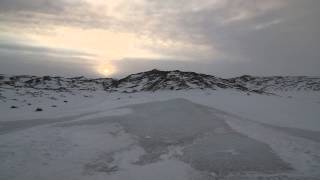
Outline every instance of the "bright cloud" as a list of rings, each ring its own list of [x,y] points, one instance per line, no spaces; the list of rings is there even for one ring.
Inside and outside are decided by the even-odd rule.
[[[314,67],[320,65],[319,58],[319,40],[320,26],[317,18],[320,14],[318,10],[319,1],[311,0],[302,1],[298,0],[270,0],[266,1],[254,0],[120,0],[116,1],[110,0],[1,0],[0,5],[0,40],[5,40],[0,47],[0,56],[9,59],[22,57],[16,53],[26,53],[26,49],[34,51],[24,61],[32,62],[33,56],[43,48],[41,56],[50,55],[60,52],[64,57],[70,54],[64,52],[75,52],[85,54],[90,54],[90,56],[81,55],[80,63],[90,61],[91,66],[87,70],[103,75],[122,74],[132,70],[130,66],[122,67],[115,61],[123,61],[135,59],[137,65],[147,59],[149,64],[157,68],[157,61],[181,62],[182,65],[187,61],[198,67],[188,69],[201,70],[201,64],[206,64],[223,67],[225,72],[233,74],[282,74],[318,74]],[[12,48],[15,52],[10,54],[8,46],[13,44],[20,46]],[[212,70],[211,74],[215,74],[219,71]],[[40,47],[37,52],[33,47]],[[302,64],[305,68],[299,68]],[[52,68],[52,73],[56,70]],[[173,66],[177,68],[182,66]],[[74,57],[73,53],[70,58]]]

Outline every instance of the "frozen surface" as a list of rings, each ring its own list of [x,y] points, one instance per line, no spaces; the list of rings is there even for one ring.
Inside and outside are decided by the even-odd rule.
[[[160,156],[167,153],[170,146],[181,146],[184,150],[179,158],[188,163],[197,170],[211,172],[221,175],[237,172],[255,171],[264,172],[287,170],[291,169],[288,165],[284,163],[274,154],[268,146],[245,136],[234,131],[218,116],[211,112],[209,108],[195,104],[182,98],[161,102],[155,102],[138,105],[130,106],[135,112],[129,115],[93,120],[77,122],[72,125],[96,124],[106,122],[106,121],[119,123],[128,133],[135,135],[138,139],[139,145],[147,152],[139,159],[138,164],[149,164],[160,160]]]
[[[130,179],[205,179],[319,179],[320,175],[320,112],[319,93],[299,94],[289,93],[278,96],[250,94],[224,90],[225,91],[165,91],[154,93],[136,93],[132,94],[97,92],[90,94],[82,92],[62,94],[48,91],[48,96],[57,98],[13,96],[0,104],[0,179],[25,180],[42,179],[47,180],[66,179],[70,180],[105,179],[119,180]],[[44,108],[42,112],[35,112],[36,107]],[[19,106],[15,110],[9,107],[13,105]]]

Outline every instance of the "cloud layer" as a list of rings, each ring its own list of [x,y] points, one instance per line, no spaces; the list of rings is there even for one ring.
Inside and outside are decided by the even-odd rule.
[[[155,68],[185,69],[220,75],[250,74],[263,75],[320,75],[320,53],[319,49],[320,35],[319,11],[320,1],[316,0],[270,0],[266,1],[258,0],[123,0],[116,1],[90,0],[0,0],[0,31],[5,33],[16,32],[22,33],[21,38],[27,37],[31,35],[44,34],[54,37],[54,29],[64,27],[79,29],[97,29],[102,31],[128,33],[140,39],[139,46],[142,50],[151,52],[160,56],[154,58],[142,59],[137,58],[135,53],[126,55],[124,59],[107,59],[108,62],[112,62],[118,71],[117,75],[128,72],[145,70],[150,67]],[[70,55],[78,50],[48,50],[46,46],[44,49],[27,49],[34,51],[42,51],[48,54],[53,52]],[[13,49],[23,52],[27,47],[22,48],[12,47],[10,40],[6,45],[2,44],[0,48]],[[143,67],[148,64],[145,68],[134,67],[127,64],[139,64]],[[161,65],[165,61],[170,67]],[[37,42],[36,46],[42,46],[41,42]],[[8,60],[2,58],[0,64]],[[91,52],[80,52],[84,54],[91,54]]]

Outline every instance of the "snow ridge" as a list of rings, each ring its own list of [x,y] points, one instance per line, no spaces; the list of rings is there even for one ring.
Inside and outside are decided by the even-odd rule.
[[[192,72],[185,72],[177,70],[171,71],[162,71],[154,69],[153,70],[130,75],[119,80],[110,78],[89,79],[82,76],[70,78],[60,77],[42,76],[44,77],[36,76],[21,75],[19,76],[10,76],[0,75],[0,91],[3,87],[5,89],[28,88],[40,90],[68,91],[79,90],[94,91],[101,90],[105,90],[109,92],[122,92],[129,93],[145,91],[174,90],[203,89],[210,89],[214,90],[221,89],[229,89],[246,92],[263,93],[273,93],[277,91],[320,91],[320,77],[296,76],[281,76],[259,77],[246,75],[228,79],[221,78],[210,75],[203,74]]]
[[[242,91],[253,91],[245,87],[238,83],[231,83],[226,79],[219,78],[214,76],[192,72],[185,72],[177,70],[173,71],[160,71],[156,69],[149,71],[130,75],[124,78],[117,81],[106,89],[111,91],[130,92],[148,91],[169,90],[175,90],[198,89],[210,89],[214,90],[219,89],[234,89]]]
[[[248,88],[253,89],[258,89],[264,91],[270,92],[275,91],[320,91],[320,77],[298,76],[278,76],[262,77],[258,77],[246,75],[238,77],[229,79],[232,82],[238,83]]]
[[[44,77],[36,76],[23,75],[15,76],[8,76],[0,75],[0,87],[9,89],[14,88],[30,88],[40,90],[47,90],[64,91],[81,90],[94,91],[99,90],[103,90],[105,86],[109,86],[113,80],[109,78],[89,79],[82,76],[80,77],[67,78],[63,77],[59,77],[43,76]]]

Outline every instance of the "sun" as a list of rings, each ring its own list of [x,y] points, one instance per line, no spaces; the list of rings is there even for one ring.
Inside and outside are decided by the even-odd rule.
[[[105,64],[98,66],[97,70],[99,74],[106,76],[109,76],[115,73],[116,71],[115,67],[109,64]]]
[[[111,73],[110,69],[104,69],[103,68],[102,73],[106,75],[112,74]]]

